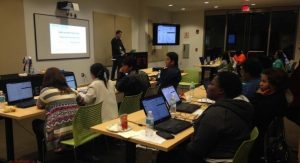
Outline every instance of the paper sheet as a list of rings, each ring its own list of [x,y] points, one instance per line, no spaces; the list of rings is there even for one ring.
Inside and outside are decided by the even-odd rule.
[[[198,99],[197,102],[204,103],[213,104],[216,102],[207,98],[200,98],[202,99]]]
[[[131,130],[126,132],[121,132],[117,134],[123,137],[128,139],[128,138],[136,136],[139,134],[139,131],[135,131]]]
[[[154,134],[150,137],[146,137],[145,134],[145,130],[140,130],[136,136],[134,136],[134,138],[149,142],[155,143],[157,144],[161,144],[167,140],[155,134],[155,132],[152,133]]]
[[[197,110],[191,114],[195,115],[200,116],[203,112],[205,110],[199,109]]]

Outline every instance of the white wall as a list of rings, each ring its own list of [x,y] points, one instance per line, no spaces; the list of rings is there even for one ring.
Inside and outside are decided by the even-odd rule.
[[[298,22],[297,37],[296,41],[295,56],[295,60],[298,62],[300,59],[300,13],[299,11]],[[300,12],[300,9],[299,10]]]
[[[90,59],[80,59],[53,61],[43,61],[37,62],[36,59],[35,45],[34,30],[33,13],[40,13],[44,14],[55,15],[56,10],[56,6],[57,0],[49,0],[45,1],[37,0],[24,0],[24,9],[25,23],[26,33],[27,55],[32,56],[34,61],[33,64],[36,71],[43,70],[47,69],[49,67],[54,66],[64,70],[71,71],[75,72],[76,77],[79,84],[86,83],[90,81],[89,70],[90,65],[94,63],[94,46],[102,46],[100,45],[94,45],[93,40],[93,17],[92,12],[96,11],[114,14],[133,18],[132,19],[132,48],[139,50],[139,43],[138,39],[140,18],[139,17],[139,0],[125,0],[127,1],[119,0],[77,0],[80,6],[80,11],[78,14],[77,12],[78,18],[85,19],[89,20],[90,26]],[[85,73],[87,77],[86,81],[82,78],[80,76],[81,73]]]
[[[180,67],[181,69],[193,67],[194,65],[199,63],[199,59],[198,58],[203,55],[203,51],[204,21],[204,14],[203,10],[200,10],[196,11],[189,11],[173,13],[172,16],[172,21],[173,23],[177,23],[181,25],[180,38],[180,45],[178,46],[174,46],[169,48],[169,51],[174,51],[178,53],[180,57],[179,61]],[[189,57],[188,59],[184,59],[182,58],[183,50],[183,44],[190,44],[190,48]],[[189,38],[184,38],[184,34],[188,32],[189,34]],[[196,34],[196,30],[199,30],[199,34]],[[195,51],[197,47],[198,51]]]

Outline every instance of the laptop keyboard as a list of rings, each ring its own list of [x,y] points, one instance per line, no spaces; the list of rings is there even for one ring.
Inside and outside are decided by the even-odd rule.
[[[26,108],[31,107],[36,105],[36,100],[35,99],[31,99],[33,100],[23,101],[21,102],[16,104],[17,107],[20,108]]]
[[[199,109],[200,109],[201,106],[199,105],[186,103],[182,103],[178,105],[176,109],[178,110],[176,111],[188,113],[192,113]]]
[[[161,130],[174,134],[176,134],[192,126],[193,125],[189,122],[177,119],[172,119],[172,118],[170,119],[160,123],[154,127],[156,128],[154,129]]]

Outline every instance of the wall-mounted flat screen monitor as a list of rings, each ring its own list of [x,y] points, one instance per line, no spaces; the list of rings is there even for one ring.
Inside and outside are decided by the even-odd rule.
[[[168,24],[154,23],[153,26],[153,45],[179,45],[180,39],[180,25],[178,24]]]

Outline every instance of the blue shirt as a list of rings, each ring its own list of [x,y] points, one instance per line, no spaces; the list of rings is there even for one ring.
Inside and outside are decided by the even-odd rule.
[[[251,99],[254,95],[257,89],[259,88],[260,78],[255,78],[257,79],[253,79],[247,82],[243,83],[243,91],[242,93],[249,99]]]

